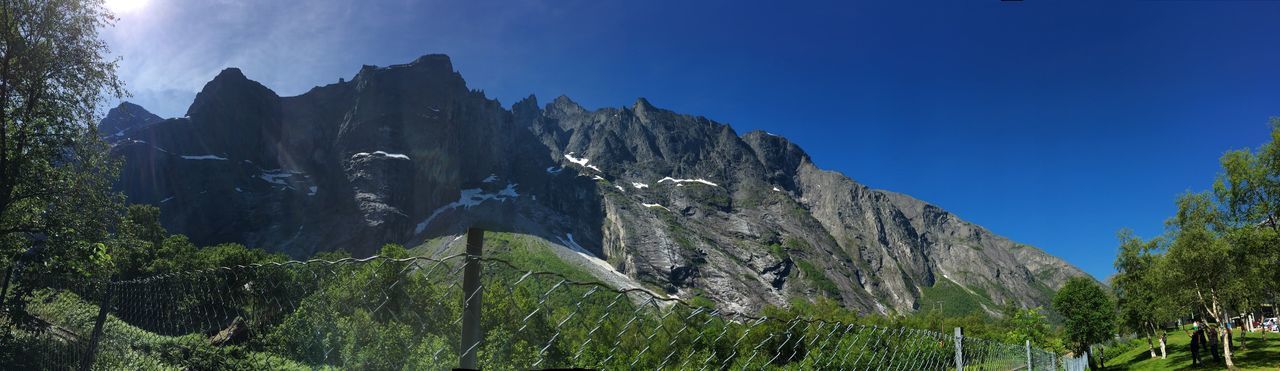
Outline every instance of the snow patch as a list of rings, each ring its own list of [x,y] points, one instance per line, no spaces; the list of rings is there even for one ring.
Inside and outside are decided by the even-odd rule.
[[[238,192],[243,192],[241,188],[239,187],[235,187],[235,191]]]
[[[718,184],[711,182],[701,178],[693,179],[677,179],[670,177],[665,177],[658,181],[658,183],[668,182],[672,182],[678,185],[685,183],[700,183],[712,186],[719,186]]]
[[[356,153],[351,156],[352,159],[368,156],[393,158],[394,159],[411,160],[407,155],[396,153],[390,153],[383,151],[376,151],[371,153],[363,152]]]
[[[184,155],[180,157],[187,160],[220,160],[224,161],[228,159],[226,158],[214,155]]]
[[[548,167],[544,170],[549,174],[557,174],[564,170],[564,168],[563,167],[559,167],[551,166],[552,167]]]
[[[577,253],[591,263],[592,263],[607,271],[611,272],[629,281],[631,279],[620,272],[606,261],[596,256],[584,248],[573,239],[573,235],[567,232],[565,238],[557,237],[561,244],[569,248],[573,251]]]
[[[482,190],[478,188],[466,189],[460,191],[460,195],[458,200],[442,206],[434,210],[430,216],[418,224],[415,229],[415,234],[419,234],[426,230],[432,221],[441,214],[447,211],[458,208],[468,208],[479,205],[484,202],[490,200],[494,200],[504,202],[509,199],[519,198],[519,194],[516,189],[517,184],[513,183],[508,183],[506,188],[495,193],[486,193]]]
[[[173,199],[174,197],[175,196],[170,196],[160,201],[159,203],[165,203]]]
[[[605,180],[604,178],[598,175],[594,175],[592,179],[595,180]]]
[[[257,177],[269,183],[286,187],[291,187],[286,178],[291,177],[294,173],[280,169],[275,169],[271,170],[265,170]]]
[[[625,189],[622,186],[618,185],[615,184],[614,187],[620,191],[625,193]]]
[[[318,187],[316,186],[309,186],[308,188],[309,190],[307,194],[309,196],[313,196],[317,193],[318,189]]]
[[[570,162],[586,168],[592,169],[598,172],[602,172],[601,169],[594,165],[589,165],[589,158],[578,158],[573,156],[574,152],[569,152],[563,156]]]
[[[642,203],[642,207],[643,206],[647,208],[660,208],[665,210],[670,211],[669,209],[664,206],[660,204],[655,203],[649,204],[651,203]]]
[[[513,198],[520,196],[519,195],[515,188],[519,184],[510,183],[502,190],[498,192],[498,196],[502,197],[506,197]]]
[[[783,192],[777,187],[773,187],[772,190],[776,192]]]
[[[632,182],[631,185],[637,189],[641,189],[649,187],[649,185],[644,183],[634,182]]]
[[[574,152],[569,152],[563,156],[572,163],[584,166],[589,162],[589,158],[577,158],[573,156]]]
[[[492,183],[497,181],[498,177],[494,174],[490,174],[490,175],[482,180],[482,183]]]

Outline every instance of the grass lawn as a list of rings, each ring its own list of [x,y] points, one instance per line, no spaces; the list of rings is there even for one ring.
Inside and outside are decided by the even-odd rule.
[[[1151,358],[1145,345],[1125,353],[1105,363],[1109,369],[1156,370],[1224,369],[1224,363],[1213,364],[1212,355],[1201,354],[1201,360],[1212,364],[1193,367],[1189,345],[1189,338],[1183,331],[1175,331],[1168,334],[1168,359]],[[1269,333],[1264,343],[1260,332],[1248,334],[1243,348],[1238,331],[1233,331],[1234,340],[1233,361],[1236,367],[1243,370],[1280,370],[1280,334]]]

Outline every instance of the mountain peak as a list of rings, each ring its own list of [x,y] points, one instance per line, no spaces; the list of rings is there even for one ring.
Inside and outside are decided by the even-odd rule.
[[[228,67],[219,72],[212,81],[223,80],[249,80],[238,67]]]
[[[560,95],[551,102],[545,109],[550,114],[560,116],[585,113],[586,110],[567,96],[565,95]]]
[[[633,110],[638,111],[636,112],[651,110],[656,109],[646,98],[642,97],[638,97],[636,101],[633,104]]]
[[[227,110],[234,111],[235,101],[248,104],[263,101],[257,97],[273,99],[278,99],[278,95],[258,82],[248,79],[239,68],[231,67],[223,70],[203,87],[189,108],[186,115],[192,117],[207,113],[211,114]]]
[[[520,100],[512,105],[511,111],[517,117],[517,122],[530,122],[535,119],[541,112],[539,108],[536,95],[530,94],[529,96]]]
[[[120,133],[126,130],[163,120],[162,118],[150,112],[141,106],[127,101],[123,101],[116,107],[111,109],[99,124],[99,131],[104,134],[108,135]]]
[[[426,54],[416,59],[408,65],[415,66],[422,66],[443,69],[452,72],[453,68],[450,57],[445,54]]]

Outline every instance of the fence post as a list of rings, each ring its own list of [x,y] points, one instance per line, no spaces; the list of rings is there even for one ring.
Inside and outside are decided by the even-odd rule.
[[[483,229],[469,228],[467,234],[466,256],[463,277],[463,309],[462,328],[459,364],[459,369],[478,370],[477,357],[478,348],[483,340],[483,334],[480,321],[482,297],[481,276],[481,263],[480,258],[483,252]]]
[[[1025,341],[1025,348],[1027,364],[1027,369],[1028,371],[1032,370],[1032,360],[1030,344],[1029,339]]]
[[[964,368],[962,345],[963,339],[962,330],[960,327],[956,327],[954,331],[955,355],[955,363],[957,371],[962,371]]]
[[[83,355],[81,361],[80,370],[85,371],[90,370],[96,355],[96,349],[101,337],[103,331],[103,327],[112,302],[112,287],[115,279],[106,282],[99,305],[99,312],[96,318],[94,328],[88,346]]]

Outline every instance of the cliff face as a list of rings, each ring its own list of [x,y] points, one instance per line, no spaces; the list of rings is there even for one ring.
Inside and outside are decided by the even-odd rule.
[[[953,287],[983,308],[1006,302],[1028,305],[1047,305],[1050,291],[1081,271],[1034,248],[1014,243],[936,207],[901,194],[871,189],[840,174],[816,168],[802,149],[783,138],[758,131],[740,135],[726,125],[657,108],[642,98],[629,107],[587,110],[563,96],[542,107],[532,95],[507,109],[468,87],[444,55],[427,55],[409,64],[378,68],[366,65],[352,80],[320,87],[295,97],[282,97],[230,68],[205,85],[185,117],[160,121],[116,120],[104,134],[127,160],[120,184],[131,202],[159,204],[166,226],[202,244],[237,242],[303,257],[318,251],[345,249],[365,256],[387,241],[415,245],[435,237],[457,234],[470,225],[534,235],[603,260],[630,280],[646,283],[681,297],[700,295],[715,300],[723,309],[753,311],[767,304],[784,305],[796,298],[830,297],[866,312],[910,311],[921,307],[935,287]],[[149,118],[130,107],[131,117]]]

